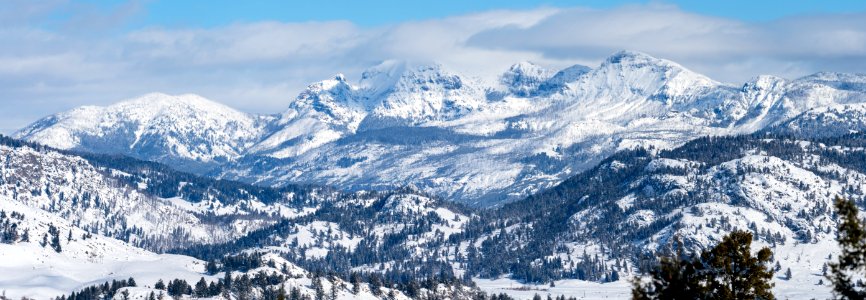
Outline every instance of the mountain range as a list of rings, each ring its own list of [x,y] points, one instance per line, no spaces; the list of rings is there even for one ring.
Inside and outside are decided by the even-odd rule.
[[[829,296],[830,287],[823,283],[822,270],[838,250],[835,243],[836,219],[830,203],[837,194],[860,203],[866,198],[866,135],[859,133],[830,137],[805,137],[801,134],[762,132],[747,135],[699,138],[669,150],[639,149],[618,151],[595,166],[547,190],[494,208],[478,209],[444,201],[412,187],[383,192],[369,191],[343,192],[324,187],[288,185],[280,188],[258,186],[179,172],[164,165],[120,156],[64,151],[6,138],[0,139],[0,256],[14,258],[0,262],[0,269],[14,271],[0,274],[0,287],[14,295],[49,297],[132,276],[147,286],[118,288],[140,298],[161,290],[150,285],[157,280],[205,278],[205,282],[224,283],[227,272],[240,279],[272,275],[272,283],[249,291],[261,298],[281,284],[313,298],[319,288],[308,278],[317,278],[346,298],[383,296],[374,292],[383,285],[400,299],[449,295],[455,299],[472,299],[479,290],[508,293],[519,298],[531,298],[536,292],[576,296],[583,289],[603,298],[628,296],[628,279],[645,271],[655,256],[678,243],[696,252],[718,242],[725,233],[739,228],[755,233],[755,245],[772,247],[778,271],[792,268],[794,276],[774,278],[776,295],[792,298]],[[431,284],[416,287],[419,278],[441,278]],[[363,283],[353,279],[357,273],[366,274]]]
[[[44,118],[15,133],[16,137],[58,148],[117,154],[179,166],[198,174],[272,186],[299,184],[330,185],[352,190],[396,188],[410,184],[444,199],[483,206],[505,203],[545,189],[591,167],[615,151],[637,147],[671,148],[699,136],[751,133],[779,125],[793,131],[818,131],[829,122],[853,122],[854,130],[864,127],[859,117],[866,94],[866,76],[857,74],[820,73],[793,80],[761,75],[739,86],[717,82],[675,63],[637,52],[621,51],[609,57],[595,68],[576,65],[554,73],[529,62],[518,63],[507,70],[496,84],[488,84],[453,72],[440,65],[418,65],[390,60],[367,70],[355,84],[342,75],[308,85],[281,114],[257,115],[243,113],[195,95],[151,94],[105,107],[83,107]],[[854,114],[854,119],[837,117]]]
[[[12,296],[52,297],[74,291],[123,299],[121,292],[145,300],[158,280],[202,281],[207,289],[190,292],[198,297],[274,299],[278,288],[295,291],[298,298],[324,298],[325,289],[337,299],[490,299],[481,292],[505,293],[517,298],[532,298],[535,293],[572,296],[589,292],[589,298],[629,297],[629,279],[644,273],[663,254],[678,246],[693,253],[717,243],[725,233],[739,228],[754,233],[754,245],[771,247],[776,273],[774,292],[780,299],[831,296],[822,274],[839,250],[835,243],[837,221],[831,202],[839,195],[863,205],[866,193],[866,74],[820,73],[793,80],[761,75],[740,86],[720,83],[676,64],[638,52],[624,51],[612,55],[596,67],[574,66],[555,72],[527,62],[514,64],[492,85],[438,67],[390,60],[369,69],[354,84],[341,75],[309,85],[278,115],[247,114],[195,95],[152,94],[104,107],[83,107],[44,118],[17,132],[14,138],[0,137],[0,256],[16,258],[1,261],[0,289],[8,289]],[[791,271],[792,277],[780,276],[783,268]]]

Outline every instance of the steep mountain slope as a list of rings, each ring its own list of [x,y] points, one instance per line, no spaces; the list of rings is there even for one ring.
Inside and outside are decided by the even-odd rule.
[[[356,132],[361,122],[366,115],[366,109],[360,101],[357,88],[350,85],[341,74],[332,79],[323,81],[311,85],[292,102],[289,109],[280,116],[274,124],[276,131],[268,134],[265,138],[250,149],[252,153],[266,153],[272,157],[281,158],[297,156],[315,148]]]
[[[832,210],[832,200],[838,195],[861,203],[865,196],[866,162],[866,136],[859,134],[836,138],[802,139],[771,135],[757,134],[737,137],[701,138],[669,151],[653,152],[642,150],[620,152],[605,160],[597,167],[567,180],[555,188],[482,215],[480,223],[470,223],[465,232],[477,234],[467,237],[479,246],[476,258],[469,258],[468,270],[485,277],[506,275],[520,279],[541,282],[559,278],[578,278],[592,280],[606,280],[639,270],[658,253],[666,253],[680,244],[688,251],[697,251],[718,242],[723,235],[735,228],[754,232],[758,244],[771,246],[782,270],[790,267],[796,275],[790,282],[777,278],[777,291],[793,295],[829,295],[829,286],[816,284],[822,279],[822,266],[836,253],[835,238],[836,219]]]
[[[404,284],[429,275],[454,277],[447,260],[440,258],[440,245],[453,234],[461,232],[469,217],[462,209],[444,204],[411,188],[387,193],[363,192],[343,194],[320,188],[301,188],[274,190],[174,173],[162,166],[124,158],[95,155],[81,157],[6,139],[2,145],[3,170],[0,182],[5,192],[0,201],[1,206],[24,208],[30,216],[35,212],[47,218],[62,219],[71,225],[58,230],[60,238],[65,239],[68,229],[75,235],[111,235],[150,249],[173,248],[173,252],[193,254],[198,257],[219,260],[225,256],[252,251],[263,251],[298,264],[318,274],[348,274],[353,271],[390,273],[389,281]],[[125,261],[104,263],[112,268],[129,268],[122,272],[105,271],[93,272],[90,277],[76,275],[73,269],[90,270],[97,267],[75,257],[56,256],[44,264],[66,273],[50,292],[62,291],[110,278],[125,278],[129,276],[151,280],[156,276],[176,276],[188,279],[199,275],[202,263],[189,271],[168,268],[164,273],[147,267],[150,261],[155,269],[161,265],[151,254],[136,256],[130,254]],[[143,253],[147,251],[123,244],[132,250],[117,249],[115,253]],[[17,291],[27,285],[21,282],[27,278],[7,281]],[[183,258],[165,261],[183,266],[194,260]],[[24,255],[26,247],[10,249],[16,255]],[[385,264],[374,264],[372,256],[389,261]],[[32,268],[37,264],[28,260],[19,267]],[[45,282],[33,284],[40,287],[54,285]],[[209,281],[218,278],[206,275]],[[22,235],[24,226],[14,225],[21,230]],[[471,295],[474,289],[463,291]],[[5,225],[0,219],[0,230]],[[68,265],[70,270],[59,268]]]
[[[280,159],[297,157],[311,150],[361,131],[375,130],[381,127],[406,126],[418,126],[433,121],[454,119],[480,107],[483,103],[483,90],[467,79],[447,71],[438,65],[415,65],[400,61],[387,61],[365,71],[358,85],[350,84],[342,74],[332,79],[312,84],[291,103],[289,108],[271,125],[275,130],[250,149],[250,153]]]
[[[228,293],[236,297],[249,296],[268,299],[266,295],[282,287],[288,295],[290,289],[312,298],[318,294],[314,278],[318,279],[322,288],[342,299],[378,299],[389,294],[392,299],[411,299],[402,291],[392,287],[382,287],[366,282],[351,283],[338,276],[322,276],[299,267],[277,254],[264,252],[244,251],[242,257],[251,257],[245,262],[246,267],[232,270],[226,263],[238,260],[236,255],[228,256],[212,270],[206,268],[207,262],[183,255],[157,254],[130,245],[121,241],[88,232],[59,216],[37,208],[32,208],[0,195],[0,223],[4,228],[3,237],[0,241],[0,254],[4,259],[0,261],[0,288],[5,296],[14,298],[27,297],[34,299],[47,299],[82,291],[91,286],[102,286],[105,282],[125,281],[131,277],[137,284],[132,287],[112,287],[117,298],[125,292],[132,299],[147,299],[150,293],[166,295],[166,290],[153,287],[158,280],[167,282],[177,279],[193,284],[202,279],[213,288],[215,282],[222,286],[225,282],[226,272],[230,272],[237,286],[243,284],[244,280],[258,283],[263,279],[269,280],[270,284],[252,286],[247,290],[237,288],[223,292],[218,291],[212,296]],[[418,288],[417,295],[451,295],[456,299],[471,299],[477,291],[470,287],[441,285],[434,288]],[[13,228],[14,235],[9,234],[9,228]]]
[[[197,177],[153,164],[130,159],[92,155],[86,158],[55,150],[0,137],[0,194],[17,203],[56,214],[86,231],[127,241],[135,245],[155,250],[194,244],[222,242],[241,236],[247,232],[275,222],[285,216],[292,216],[304,211],[319,190],[294,188],[273,190]],[[327,191],[321,191],[321,197],[327,197]]]
[[[853,133],[864,132],[866,129],[866,104],[862,103],[856,104],[834,105],[812,109],[805,112],[789,120],[784,122],[777,127],[768,130],[769,131],[786,134],[800,135],[820,137],[828,137],[841,136]]]
[[[510,94],[520,97],[527,97],[531,95],[540,88],[540,86],[548,82],[553,75],[545,69],[530,62],[521,62],[510,67],[500,78],[500,83],[505,86]]]
[[[160,292],[150,287],[155,280],[179,278],[193,283],[202,277],[209,282],[221,282],[227,269],[242,283],[244,278],[258,284],[249,290],[236,288],[227,292],[264,296],[282,286],[313,297],[317,290],[311,278],[321,277],[322,285],[341,297],[368,299],[388,296],[398,299],[408,299],[408,295],[450,295],[455,299],[471,299],[478,290],[457,283],[453,274],[442,270],[448,262],[426,259],[436,255],[437,245],[454,233],[459,232],[468,221],[468,216],[456,212],[415,190],[407,189],[384,194],[365,192],[346,194],[315,187],[290,187],[275,189],[210,179],[175,171],[161,165],[122,157],[88,154],[80,156],[66,152],[0,137],[0,254],[5,258],[0,265],[6,275],[0,275],[0,289],[9,290],[9,295],[48,298],[108,281],[133,278],[148,285],[131,288],[112,289],[111,293],[129,292],[133,298]],[[356,270],[353,264],[329,265],[316,260],[327,256],[359,259],[372,253],[400,263],[398,268],[375,265]],[[364,282],[348,283],[351,272],[387,271],[393,274],[387,281],[400,283],[399,288],[382,286],[366,274]],[[141,248],[191,253],[216,261],[218,270],[205,269],[206,262],[188,256],[156,254]],[[238,270],[228,264],[236,260],[230,257],[261,252],[252,268]],[[408,287],[424,276],[418,274],[442,276],[422,287]],[[211,249],[203,255],[194,249]],[[258,285],[263,279],[271,284]]]
[[[766,76],[759,77],[739,88],[719,83],[674,63],[637,52],[623,51],[610,57],[596,69],[574,66],[551,76],[538,67],[527,63],[515,65],[503,75],[503,82],[511,90],[503,97],[488,98],[481,107],[458,118],[429,122],[421,126],[397,126],[364,130],[362,121],[361,130],[298,156],[269,158],[251,155],[225,168],[222,176],[272,185],[288,182],[321,183],[356,189],[399,187],[409,182],[428,192],[450,199],[476,204],[494,204],[528,195],[554,185],[565,178],[590,167],[617,150],[641,147],[671,148],[703,135],[723,135],[752,132],[787,120],[809,109],[837,103],[848,103],[866,100],[866,94],[855,85],[844,85],[845,89],[826,84],[831,79],[820,81],[810,77],[792,81]],[[387,86],[404,78],[394,75],[404,73],[379,71],[385,83],[375,86]]]
[[[155,278],[144,262],[175,264],[173,271],[191,281],[200,276],[214,282],[222,276],[204,274],[199,267],[206,262],[189,258],[156,256],[117,241],[90,240],[82,236],[107,234],[152,248],[160,239],[179,244],[172,252],[191,255],[227,268],[232,255],[254,252],[266,253],[267,259],[281,262],[274,267],[264,263],[240,272],[254,278],[262,270],[307,293],[315,293],[309,277],[324,273],[377,272],[382,278],[410,288],[418,278],[433,277],[446,281],[474,278],[510,280],[516,284],[556,282],[562,291],[571,291],[583,281],[606,282],[627,279],[653,261],[655,256],[681,245],[692,252],[716,243],[725,233],[737,228],[755,232],[757,244],[771,246],[781,270],[791,268],[794,275],[790,280],[774,278],[780,297],[829,296],[829,286],[819,284],[823,265],[835,254],[835,220],[830,203],[837,194],[861,203],[866,197],[866,134],[814,138],[761,133],[742,136],[700,138],[670,150],[623,150],[547,191],[482,212],[445,203],[412,187],[392,192],[339,193],[320,188],[280,190],[174,174],[158,165],[93,155],[83,157],[10,140],[3,141],[0,205],[10,222],[0,220],[4,244],[10,227],[21,237],[27,228],[31,243],[15,238],[12,246],[0,244],[0,251],[14,255],[39,254],[14,268],[32,267],[42,259],[52,266],[64,266],[62,260],[85,265],[88,253],[104,254],[106,264]],[[160,231],[206,232],[167,239]],[[36,277],[55,272],[66,272],[65,279],[78,276],[58,267],[52,271],[39,268]],[[54,235],[68,254],[53,254]],[[119,273],[89,278],[89,283],[132,273]],[[108,255],[116,250],[139,254],[121,258]],[[43,246],[33,236],[46,233],[47,244]],[[154,196],[161,192],[174,193],[175,199]],[[24,286],[20,280],[10,280],[9,285]],[[159,218],[140,216],[159,211]],[[616,284],[605,288],[622,289],[628,285]],[[132,292],[145,293],[153,290],[136,288]],[[153,231],[159,226],[181,228]],[[282,262],[293,266],[283,272]],[[360,294],[373,290],[366,284]],[[52,224],[61,230],[48,231]],[[67,279],[62,287],[74,285]]]
[[[173,96],[155,93],[104,107],[88,106],[44,118],[17,133],[18,137],[60,149],[72,149],[103,153],[121,154],[147,160],[176,164],[180,163],[180,167],[208,168],[238,158],[251,143],[256,142],[263,133],[266,118],[249,115],[195,95],[185,95]]]
[[[369,87],[366,91],[366,97],[376,99],[370,114],[364,121],[361,130],[371,130],[389,127],[424,126],[433,121],[444,121],[456,119],[481,108],[486,103],[484,90],[480,83],[449,71],[440,65],[426,65],[416,66],[404,64],[400,66],[389,66],[391,70],[395,68],[400,71],[375,72],[368,71],[361,84]],[[398,78],[390,75],[402,71]]]
[[[823,266],[838,252],[834,242],[836,223],[831,202],[838,195],[860,202],[866,198],[866,155],[864,134],[827,138],[802,138],[761,133],[742,136],[701,138],[670,150],[621,150],[589,170],[568,179],[554,188],[496,208],[478,211],[439,205],[435,200],[408,190],[394,195],[361,193],[342,201],[324,205],[313,214],[278,223],[230,243],[190,248],[180,252],[204,258],[254,246],[283,254],[301,266],[314,270],[376,270],[397,278],[408,270],[436,270],[464,278],[473,278],[497,291],[507,290],[501,282],[544,289],[554,280],[557,288],[549,288],[554,293],[581,290],[607,291],[597,295],[628,295],[628,285],[621,283],[653,262],[657,254],[667,253],[680,245],[690,253],[717,243],[723,235],[737,228],[755,233],[757,246],[771,246],[778,266],[775,291],[781,297],[798,298],[830,295],[830,286],[820,283]],[[793,278],[787,281],[780,273],[792,268]],[[597,285],[608,281],[621,281],[613,285]],[[533,291],[517,293],[531,298]]]
[[[447,247],[446,241],[463,232],[465,226],[473,215],[467,209],[444,204],[416,191],[406,189],[382,194],[362,192],[338,202],[327,203],[314,213],[305,216],[289,219],[257,231],[230,243],[180,249],[178,253],[191,255],[205,259],[214,259],[226,254],[253,248],[279,253],[294,262],[311,270],[346,272],[351,271],[378,272],[386,274],[385,278],[400,282],[412,277],[441,276],[453,277],[460,274],[451,268],[456,249]]]
[[[580,65],[573,65],[557,72],[551,77],[540,84],[539,84],[537,88],[531,91],[530,95],[535,96],[544,96],[559,92],[566,88],[567,83],[578,81],[578,78],[591,71],[592,69],[586,66]]]
[[[206,134],[200,139],[174,137],[198,133],[176,129],[174,125],[152,122],[155,142],[135,143],[135,130],[121,135],[127,139],[114,148],[98,143],[68,143],[81,150],[128,154],[141,158],[166,162],[182,161],[176,165],[216,166],[210,173],[201,168],[191,170],[217,177],[279,187],[291,183],[332,185],[351,190],[396,188],[411,184],[439,197],[476,205],[493,205],[518,199],[545,189],[591,167],[615,151],[637,147],[673,148],[699,136],[743,134],[778,126],[808,111],[845,104],[846,110],[866,102],[866,78],[855,74],[821,73],[794,80],[761,75],[739,87],[720,83],[675,63],[633,51],[621,51],[612,55],[595,69],[575,65],[553,74],[531,63],[518,63],[501,75],[501,81],[491,87],[437,65],[419,65],[398,61],[387,61],[366,71],[355,85],[341,75],[311,85],[292,102],[284,113],[273,117],[231,116],[230,130],[213,130],[227,135]],[[66,113],[46,119],[20,132],[18,136],[39,142],[76,141],[106,140],[116,132],[108,129],[67,130],[72,115],[113,115],[90,107],[88,112]],[[199,127],[224,128],[205,122],[206,116],[189,119],[165,118],[167,123],[195,124]],[[182,145],[161,147],[163,154],[138,145]]]

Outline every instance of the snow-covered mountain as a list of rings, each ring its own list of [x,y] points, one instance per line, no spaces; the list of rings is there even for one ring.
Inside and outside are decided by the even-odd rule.
[[[218,270],[207,270],[208,263],[190,256],[154,253],[115,239],[84,230],[57,214],[23,204],[0,195],[0,224],[4,234],[0,241],[0,257],[0,288],[4,297],[38,299],[53,299],[62,295],[70,295],[94,286],[100,287],[109,282],[134,280],[133,286],[111,287],[115,296],[110,299],[121,299],[124,293],[130,299],[147,299],[152,294],[166,296],[167,290],[154,286],[159,281],[182,280],[192,285],[201,280],[213,287],[217,283],[224,284],[227,271],[240,283],[246,278],[269,278],[269,284],[252,286],[249,290],[217,291],[211,296],[221,297],[221,294],[250,295],[256,298],[283,288],[286,294],[293,290],[306,297],[315,298],[318,290],[315,280],[319,280],[320,288],[340,299],[379,299],[387,295],[390,299],[412,299],[400,289],[363,282],[348,282],[339,277],[325,276],[304,269],[285,259],[278,249],[251,249],[240,254],[252,257],[248,268],[233,271],[223,263],[214,265]],[[433,288],[419,288],[417,295],[451,295],[452,299],[470,299],[477,291],[473,288],[441,285]],[[205,298],[196,289],[196,298]],[[226,262],[234,256],[227,256]]]
[[[146,299],[156,279],[196,281],[201,278],[221,293],[267,298],[282,286],[310,297],[333,290],[337,299],[419,298],[426,294],[459,299],[475,298],[477,290],[462,283],[476,282],[483,289],[531,298],[536,291],[573,295],[582,289],[600,297],[629,295],[627,280],[679,242],[689,252],[708,247],[735,228],[752,231],[757,245],[771,247],[780,268],[792,268],[792,279],[774,278],[778,298],[829,296],[830,287],[822,282],[823,267],[837,252],[832,201],[838,194],[862,204],[866,196],[866,75],[820,73],[795,80],[760,75],[740,86],[717,82],[673,62],[626,50],[612,55],[594,69],[576,65],[554,73],[532,63],[517,63],[490,86],[439,66],[389,60],[366,71],[356,83],[341,75],[309,85],[282,113],[268,116],[247,115],[196,96],[149,95],[106,107],[86,107],[48,117],[18,132],[20,137],[58,149],[0,137],[0,256],[22,258],[0,261],[0,290],[8,288],[13,296],[53,296],[112,280],[134,277],[143,284],[112,290],[128,292],[134,299]],[[501,204],[484,209],[470,208],[447,200],[477,204]]]
[[[310,279],[321,276],[321,267],[308,263],[304,258],[317,259],[333,251],[341,253],[376,244],[376,240],[404,236],[410,237],[403,243],[388,245],[389,252],[401,255],[410,249],[431,256],[438,246],[418,247],[438,242],[461,231],[468,219],[415,190],[410,189],[384,194],[366,192],[344,194],[317,187],[267,188],[211,179],[174,171],[161,165],[116,156],[80,155],[0,137],[0,257],[0,289],[17,298],[24,296],[46,299],[112,281],[133,278],[141,283],[125,289],[133,299],[146,299],[150,292],[164,292],[153,285],[158,279],[181,279],[193,283],[202,278],[213,283],[223,280],[228,269],[235,277],[258,278],[267,273],[270,284],[245,290],[230,290],[226,293],[250,293],[259,297],[282,286],[312,297],[317,288]],[[368,282],[350,283],[340,277],[321,277],[322,284],[344,299],[376,299],[387,296],[398,299],[409,299],[405,291]],[[454,299],[470,299],[477,289],[448,283],[411,290],[417,295],[453,295]],[[220,270],[205,270],[207,262],[189,256],[158,254],[151,251],[179,252],[197,248],[212,249],[205,255],[216,261]],[[259,267],[238,270],[228,266],[232,256],[259,253],[254,262],[246,262]],[[368,220],[364,210],[375,211],[376,226],[373,232],[359,229],[362,220]],[[239,247],[226,246],[255,239],[262,231],[277,237]],[[296,263],[315,268],[316,273],[300,267]],[[374,265],[364,270],[385,270]]]
[[[3,140],[0,144],[0,196],[4,196],[4,203],[9,201],[54,214],[89,232],[123,240],[137,246],[160,251],[176,247],[224,242],[242,236],[248,232],[275,223],[281,216],[300,214],[304,205],[295,205],[295,194],[274,192],[276,200],[258,198],[252,189],[227,185],[219,189],[211,187],[226,185],[210,179],[198,180],[137,165],[133,159],[128,162],[114,158],[101,162],[49,149]],[[110,164],[131,166],[126,171]]]
[[[369,115],[365,120],[363,129],[374,129],[391,127],[416,126],[424,126],[435,121],[444,121],[456,119],[481,108],[486,104],[485,92],[480,83],[450,71],[440,65],[428,65],[414,66],[404,64],[400,66],[388,66],[397,69],[384,72],[365,72],[365,76],[361,82],[362,86],[366,86],[367,97],[375,99],[375,105]],[[398,71],[399,76],[391,76]]]
[[[644,268],[647,262],[660,253],[669,253],[681,243],[685,251],[695,252],[715,244],[728,232],[737,229],[754,232],[757,246],[769,246],[775,254],[774,265],[778,263],[775,292],[777,297],[795,299],[830,297],[831,288],[823,275],[825,264],[832,261],[839,250],[835,242],[837,221],[832,203],[837,195],[860,203],[865,196],[864,134],[860,133],[842,138],[799,139],[769,134],[759,134],[737,137],[701,138],[669,151],[620,151],[594,168],[571,178],[554,188],[496,209],[480,223],[471,223],[466,232],[478,232],[477,227],[488,230],[469,238],[471,243],[479,246],[476,263],[468,266],[468,270],[480,270],[482,276],[496,277],[502,275],[538,282],[546,282],[559,276],[604,281]],[[780,274],[790,267],[794,276],[787,280]],[[623,287],[619,295],[627,295],[628,287]]]
[[[44,118],[18,132],[16,136],[60,149],[72,149],[103,153],[119,154],[176,165],[180,163],[179,168],[192,167],[201,169],[214,166],[236,159],[253,143],[259,141],[265,130],[264,126],[268,118],[246,114],[196,95],[189,94],[176,96],[154,93],[105,107],[87,106]]]
[[[550,71],[530,62],[521,62],[511,66],[500,78],[500,82],[507,88],[509,93],[521,97],[528,97],[538,90],[540,86],[546,83],[553,75]]]
[[[770,130],[774,132],[790,134],[822,137],[841,136],[853,133],[864,132],[866,129],[866,103],[857,103],[855,104],[842,104],[820,107],[809,110],[781,124],[776,128]]]
[[[150,105],[141,118],[134,108],[167,96],[151,96],[105,108],[84,108],[51,116],[17,133],[18,137],[62,148],[131,155],[142,159],[210,166],[209,175],[278,187],[290,183],[326,184],[348,189],[386,189],[412,184],[425,191],[452,200],[482,205],[514,200],[552,186],[590,167],[615,151],[640,146],[671,148],[700,136],[749,133],[780,125],[808,111],[845,105],[846,110],[866,102],[866,77],[854,74],[821,73],[794,80],[762,75],[740,86],[720,83],[673,62],[628,50],[611,55],[596,68],[573,66],[554,73],[529,62],[514,64],[492,85],[451,71],[440,65],[422,65],[401,61],[386,61],[365,71],[356,83],[341,75],[313,84],[289,103],[287,111],[273,116],[249,116],[215,105],[168,105],[187,109],[152,109],[162,105]],[[181,111],[196,111],[192,118]],[[118,119],[143,120],[120,123]]]
[[[276,158],[294,157],[326,144],[355,133],[366,114],[367,108],[358,94],[357,88],[349,84],[343,75],[338,75],[331,79],[312,84],[291,103],[289,109],[278,117],[273,126],[275,130],[251,148],[250,152],[263,153]]]
[[[274,274],[274,290],[282,283],[309,295],[317,291],[311,279],[324,272],[373,272],[397,280],[433,274],[446,278],[472,279],[489,291],[509,291],[502,282],[518,286],[556,282],[549,292],[568,294],[583,288],[602,296],[628,295],[626,280],[645,266],[644,256],[668,249],[676,239],[693,251],[714,244],[726,233],[736,228],[755,232],[757,245],[770,245],[781,268],[792,268],[793,279],[775,278],[777,295],[792,298],[829,294],[829,286],[819,283],[823,266],[835,252],[835,225],[831,202],[837,194],[859,202],[866,198],[865,137],[861,132],[844,138],[797,138],[768,132],[736,137],[701,138],[670,150],[626,150],[542,193],[492,209],[477,210],[443,202],[412,187],[390,192],[339,193],[317,188],[278,190],[173,173],[156,165],[102,156],[80,156],[6,139],[2,142],[0,188],[0,254],[24,259],[0,262],[0,268],[19,271],[27,276],[0,277],[0,288],[8,287],[15,295],[51,295],[114,279],[135,277],[140,283],[179,277],[191,282],[202,276],[209,282],[219,282],[235,255],[263,253],[262,259],[247,269],[233,270],[236,276]],[[372,281],[356,292],[345,277],[322,277],[325,288],[336,282],[344,297],[376,297]],[[134,246],[168,249],[154,240],[184,245],[171,251],[195,257],[159,255]],[[427,293],[460,293],[463,300],[476,292],[472,288],[443,285]],[[141,297],[156,289],[141,285],[128,291]],[[394,290],[398,298],[413,290],[410,283]],[[216,271],[203,269],[217,260]],[[517,291],[518,295],[530,298],[533,292]],[[173,198],[159,197],[159,192],[172,193]],[[620,283],[600,286],[598,282],[616,281]],[[267,287],[250,292],[264,294]],[[40,281],[48,275],[54,281]]]

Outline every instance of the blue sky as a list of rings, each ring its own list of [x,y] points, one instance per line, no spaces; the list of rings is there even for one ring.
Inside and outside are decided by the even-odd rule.
[[[43,116],[83,105],[106,105],[152,92],[194,93],[250,113],[279,113],[309,84],[341,73],[354,82],[365,69],[392,58],[417,63],[438,63],[452,71],[493,83],[512,64],[527,60],[555,71],[578,63],[592,68],[611,54],[622,49],[639,51],[675,62],[719,81],[740,85],[760,74],[770,74],[791,79],[821,71],[866,73],[866,1],[494,1],[486,0],[464,1],[243,1],[147,0],[0,0],[0,111],[0,132],[10,133]]]
[[[182,26],[213,27],[239,22],[248,22],[270,20],[290,22],[348,20],[363,26],[372,26],[474,13],[498,9],[528,9],[547,6],[564,8],[578,6],[605,9],[631,4],[663,3],[674,4],[685,10],[707,15],[751,21],[766,21],[793,15],[866,11],[866,1],[853,0],[841,1],[772,0],[682,1],[629,1],[625,0],[551,1],[528,0],[524,1],[466,0],[414,1],[382,0],[376,1],[339,0],[324,1],[290,1],[270,0],[236,1],[153,0],[141,3],[144,13],[131,22],[128,26],[163,26],[167,27]],[[95,5],[104,10],[110,10],[123,5],[128,1],[112,0],[89,0],[83,2]]]

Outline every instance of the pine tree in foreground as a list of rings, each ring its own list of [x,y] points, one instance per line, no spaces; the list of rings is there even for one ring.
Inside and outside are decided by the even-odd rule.
[[[632,291],[633,299],[698,299],[703,295],[707,293],[706,289],[700,281],[702,279],[698,276],[696,267],[699,263],[680,258],[664,257],[656,267],[650,271],[651,281],[647,286],[642,285],[639,281],[634,281],[634,287]]]
[[[758,251],[756,256],[752,255],[751,248],[752,234],[744,231],[735,231],[724,237],[720,243],[711,249],[702,251],[700,257],[690,258],[679,257],[671,258],[661,258],[660,263],[649,272],[651,280],[648,285],[636,280],[632,291],[633,299],[765,299],[775,299],[771,291],[773,271],[769,266],[772,256],[771,250],[766,247]]]
[[[835,202],[835,207],[840,220],[838,224],[838,233],[837,238],[841,251],[838,261],[829,264],[830,270],[828,277],[833,286],[834,292],[839,299],[866,299],[866,290],[861,286],[855,284],[852,277],[863,278],[866,274],[866,229],[858,216],[858,210],[854,202],[845,199],[837,198]]]

